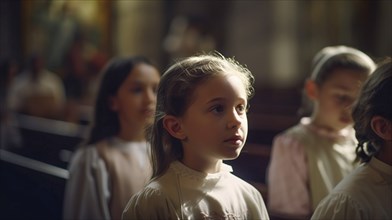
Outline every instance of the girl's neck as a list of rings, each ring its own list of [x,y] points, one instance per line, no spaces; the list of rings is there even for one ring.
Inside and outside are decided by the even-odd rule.
[[[327,124],[324,119],[321,118],[314,115],[313,114],[310,118],[310,123],[311,125],[323,130],[329,133],[333,133],[338,134],[347,129],[348,127],[343,128],[339,130]]]
[[[216,173],[221,171],[222,160],[218,160],[211,162],[213,161],[208,160],[204,160],[197,157],[185,157],[184,155],[184,157],[181,161],[183,164],[192,169],[203,173]]]
[[[132,132],[121,130],[119,134],[116,136],[119,138],[126,141],[132,141],[139,142],[146,141],[145,135],[144,132],[140,132],[138,133]]]
[[[120,130],[118,134],[118,137],[124,140],[131,141],[146,141],[146,136],[145,132],[144,125],[136,124],[131,124],[125,120],[120,120]]]

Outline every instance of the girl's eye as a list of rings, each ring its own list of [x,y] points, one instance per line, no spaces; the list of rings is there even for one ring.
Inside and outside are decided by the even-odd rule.
[[[222,105],[216,105],[212,107],[212,112],[217,113],[222,113],[224,110],[224,106]]]
[[[339,104],[345,104],[351,102],[351,98],[345,95],[340,95],[336,96],[336,98]]]
[[[247,106],[240,104],[242,105],[238,105],[237,107],[237,111],[240,113],[244,113],[247,112],[248,109]]]
[[[130,88],[130,90],[129,91],[133,93],[138,94],[143,92],[143,89],[140,87],[133,87],[135,88]]]

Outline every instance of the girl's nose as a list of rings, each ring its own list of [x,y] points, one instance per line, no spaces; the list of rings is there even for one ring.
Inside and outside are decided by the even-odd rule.
[[[147,89],[145,93],[145,102],[149,103],[154,102],[156,101],[156,97],[155,92],[151,89]]]
[[[240,115],[239,115],[235,109],[234,109],[230,115],[230,118],[228,123],[228,127],[229,129],[241,127],[240,126],[242,122],[242,119]]]

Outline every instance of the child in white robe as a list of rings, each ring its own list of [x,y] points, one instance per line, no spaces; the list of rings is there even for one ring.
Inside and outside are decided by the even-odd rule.
[[[392,110],[392,60],[389,58],[381,64],[364,85],[360,96],[353,109],[354,127],[358,141],[357,155],[364,163],[349,175],[342,180],[325,199],[321,201],[312,217],[313,220],[326,219],[330,220],[339,219],[354,219],[358,220],[367,219],[392,219]]]
[[[157,112],[152,130],[153,179],[143,190],[131,198],[123,214],[123,219],[269,219],[263,199],[259,191],[251,185],[231,173],[231,167],[223,163],[223,160],[234,159],[238,157],[245,143],[248,131],[247,116],[247,105],[253,91],[253,78],[250,71],[231,59],[217,55],[201,55],[187,58],[172,65],[163,75],[158,88],[157,100]]]
[[[121,219],[122,212],[130,197],[144,187],[151,177],[152,170],[149,155],[150,143],[146,140],[145,127],[152,123],[156,102],[156,90],[160,79],[160,75],[156,68],[144,57],[133,57],[129,58],[115,58],[107,64],[103,72],[103,76],[96,100],[94,120],[90,135],[86,143],[81,146],[75,153],[70,163],[69,168],[70,175],[66,185],[63,213],[64,219],[95,219],[116,220]]]
[[[325,48],[315,55],[313,63],[313,69],[310,79],[306,81],[304,89],[313,106],[310,118],[302,118],[301,122],[277,135],[273,141],[272,152],[267,176],[268,196],[268,208],[271,215],[282,218],[309,219],[320,200],[324,198],[342,178],[354,169],[355,150],[356,142],[352,126],[351,110],[350,106],[359,94],[361,85],[375,68],[374,62],[364,53],[356,49],[344,46],[334,46]]]

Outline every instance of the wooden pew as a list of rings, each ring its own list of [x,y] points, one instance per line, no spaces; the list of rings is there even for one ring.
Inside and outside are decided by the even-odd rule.
[[[68,171],[48,164],[25,157],[0,149],[0,205],[1,209],[0,216],[1,219],[61,219],[62,215],[63,197],[66,180],[68,177]]]
[[[87,126],[61,121],[18,114],[20,115],[16,115],[16,121],[14,125],[18,130],[23,143],[21,148],[10,149],[12,152],[53,165],[64,168],[66,168],[72,153],[80,142],[84,140],[87,130]]]
[[[250,143],[266,145],[271,145],[274,137],[279,133],[292,126],[296,124],[299,120],[299,116],[271,114],[257,113],[248,113],[248,136],[247,143]]]
[[[301,99],[301,91],[296,88],[279,90],[265,88],[263,89],[256,89],[256,95],[251,101],[251,106],[248,115],[248,136],[247,141],[241,154],[237,159],[225,162],[233,167],[233,173],[256,187],[261,193],[266,203],[268,200],[268,190],[266,182],[266,176],[270,158],[272,142],[274,137],[281,132],[297,123],[301,119],[297,114]]]

